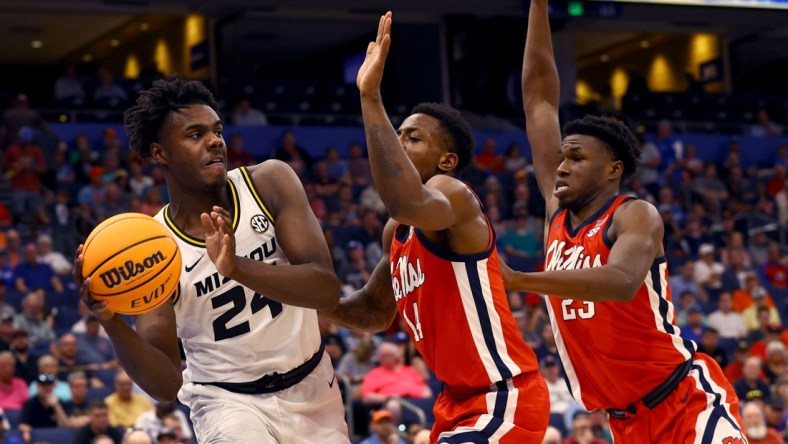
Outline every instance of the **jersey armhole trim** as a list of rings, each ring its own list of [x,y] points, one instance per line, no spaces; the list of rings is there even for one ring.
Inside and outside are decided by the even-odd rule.
[[[253,181],[246,167],[242,166],[239,170],[240,170],[243,178],[246,184],[253,196],[258,205],[271,222],[271,223],[275,225],[274,219],[265,202]]]
[[[602,238],[604,243],[608,249],[612,249],[613,243],[610,239],[608,233],[609,229],[612,227],[614,218],[615,216],[615,212],[619,209],[621,205],[629,201],[639,199],[629,196],[624,196],[626,197],[619,202],[618,201],[617,205],[608,221],[606,223],[603,233]]]

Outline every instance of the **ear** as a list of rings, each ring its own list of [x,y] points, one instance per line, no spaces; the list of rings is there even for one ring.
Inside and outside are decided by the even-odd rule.
[[[448,172],[455,168],[458,164],[459,160],[457,154],[452,152],[446,152],[440,159],[438,166],[439,169],[444,172]]]
[[[166,154],[161,145],[157,142],[153,142],[150,146],[150,150],[152,158],[160,165],[166,165]]]
[[[612,180],[620,179],[624,172],[624,167],[623,162],[619,160],[616,160],[610,164],[609,173],[609,178],[612,182]]]

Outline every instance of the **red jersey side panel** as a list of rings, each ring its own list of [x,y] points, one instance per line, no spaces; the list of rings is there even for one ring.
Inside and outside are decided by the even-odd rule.
[[[573,396],[587,410],[603,408],[622,408],[640,399],[668,378],[678,365],[691,358],[696,349],[696,344],[680,337],[667,278],[667,263],[663,258],[655,260],[632,302],[588,302],[549,296],[548,309],[558,350],[562,360]],[[573,230],[566,210],[559,210],[553,217],[549,226],[545,265],[545,270],[565,270],[596,267],[606,265],[612,244],[606,236],[615,212],[629,197],[619,196],[612,199],[597,213]]]
[[[474,255],[459,255],[444,251],[432,244],[416,228],[398,225],[391,245],[390,256],[392,283],[399,313],[405,321],[416,348],[440,381],[450,386],[465,387],[488,387],[492,384],[538,368],[534,353],[524,342],[510,311],[498,263],[498,257],[494,242],[486,252]]]

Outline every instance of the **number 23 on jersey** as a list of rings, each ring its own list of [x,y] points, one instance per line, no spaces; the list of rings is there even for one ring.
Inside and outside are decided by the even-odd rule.
[[[595,310],[595,306],[594,302],[584,301],[577,301],[570,299],[565,299],[561,301],[562,311],[562,316],[563,320],[590,319],[594,317],[596,313]]]

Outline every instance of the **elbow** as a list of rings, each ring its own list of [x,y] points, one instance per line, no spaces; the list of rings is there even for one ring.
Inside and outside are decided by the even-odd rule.
[[[326,277],[322,281],[319,293],[320,293],[320,297],[316,301],[314,308],[315,309],[322,312],[329,312],[335,308],[339,302],[341,291],[341,284],[338,278],[332,273],[328,271],[324,271]]]
[[[182,385],[182,378],[180,373],[177,378],[177,383],[174,382],[158,389],[148,394],[158,402],[171,402],[176,400],[178,392]]]

